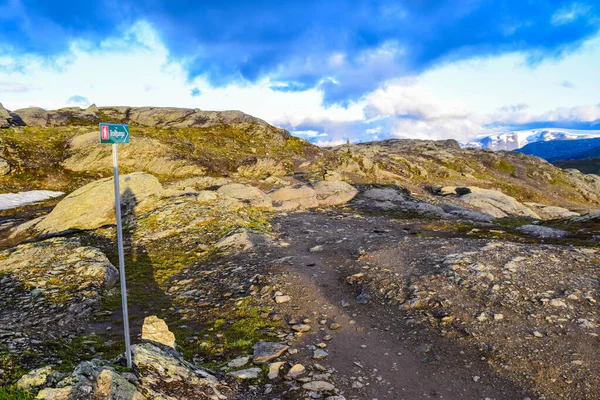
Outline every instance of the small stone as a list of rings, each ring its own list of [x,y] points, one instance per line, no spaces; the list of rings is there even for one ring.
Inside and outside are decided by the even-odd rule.
[[[318,343],[316,346],[320,348],[325,348],[327,345],[324,343]]]
[[[318,349],[314,351],[313,355],[313,359],[322,359],[326,357],[328,357],[328,353],[325,351],[321,349]]]
[[[258,378],[258,377],[262,371],[260,368],[250,368],[244,370],[236,371],[228,373],[228,375],[232,376],[239,379],[249,380]]]
[[[165,321],[161,319],[156,316],[150,316],[145,318],[142,328],[142,340],[158,343],[171,348],[175,348],[175,336],[169,329]]]
[[[332,323],[329,327],[329,329],[333,330],[337,330],[341,328],[341,324],[337,323]]]
[[[322,252],[324,248],[322,245],[318,245],[309,249],[309,252],[314,253],[318,252]]]
[[[287,295],[281,295],[275,297],[275,302],[278,304],[286,303],[290,301],[291,299],[291,297]]]
[[[539,331],[535,331],[531,334],[534,334],[532,335],[538,338],[542,338],[543,337],[542,333],[539,332]]]
[[[308,332],[311,328],[309,325],[305,324],[297,324],[292,326],[292,329],[297,332]]]
[[[233,360],[228,363],[227,366],[231,368],[238,368],[242,367],[248,363],[250,358],[251,357],[246,356],[244,357],[240,357]]]
[[[549,303],[550,306],[557,307],[567,308],[568,307],[566,303],[561,299],[551,299]]]
[[[306,370],[304,366],[301,364],[296,364],[289,370],[286,376],[286,380],[287,379],[293,380],[304,374]]]
[[[257,342],[254,346],[253,362],[257,364],[262,364],[280,356],[284,352],[289,349],[289,346],[280,343],[274,342],[268,342],[260,341],[262,342]]]
[[[330,392],[334,390],[335,390],[335,386],[328,382],[322,381],[311,381],[313,382],[308,382],[303,385],[303,389],[311,391],[320,392]]]
[[[494,314],[494,320],[499,321],[497,320],[502,320],[504,319],[504,315],[502,314]]]
[[[271,380],[275,379],[278,377],[280,369],[286,363],[284,362],[274,362],[276,363],[271,363],[269,366],[268,379]]]
[[[480,377],[480,376],[473,376],[473,381],[477,383],[478,381],[479,383]]]
[[[481,313],[476,319],[481,322],[485,321],[486,319],[487,321],[487,315],[486,317],[485,313]]]
[[[323,338],[324,341],[331,341],[333,338],[333,336],[331,335],[325,335]]]

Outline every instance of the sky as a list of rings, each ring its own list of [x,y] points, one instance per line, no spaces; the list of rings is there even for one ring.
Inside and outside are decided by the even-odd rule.
[[[157,0],[56,1],[0,0],[0,102],[10,110],[34,106],[50,109],[95,105],[168,106],[220,110],[236,109],[258,117],[321,145],[398,138],[442,139],[453,138],[463,142],[478,136],[516,130],[549,127],[600,130],[600,4],[598,0],[563,1],[549,0],[457,0],[357,1],[205,0],[201,1]]]

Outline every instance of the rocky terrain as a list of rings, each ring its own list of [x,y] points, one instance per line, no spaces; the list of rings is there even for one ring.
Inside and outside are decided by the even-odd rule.
[[[94,106],[86,109],[0,111],[0,166],[5,165],[0,181],[2,193],[36,189],[65,191],[66,196],[0,212],[0,399],[460,399],[596,399],[600,397],[598,274],[600,267],[600,177],[558,168],[540,159],[521,154],[460,148],[456,142],[396,140],[320,149],[244,113],[193,110]],[[98,121],[131,123],[132,144],[121,146],[121,182],[126,269],[134,368],[125,365],[115,226],[109,147],[96,144]]]

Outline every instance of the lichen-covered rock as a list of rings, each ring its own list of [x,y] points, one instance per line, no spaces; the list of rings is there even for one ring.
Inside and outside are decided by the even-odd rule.
[[[46,388],[40,391],[35,398],[37,400],[69,400],[73,399],[72,395],[73,389],[71,386],[67,386],[59,388]]]
[[[91,183],[76,190],[63,199],[35,228],[41,233],[47,233],[62,232],[75,229],[95,229],[106,225],[115,224],[114,199],[114,188],[113,178],[106,178]],[[146,173],[137,172],[120,176],[121,203],[124,210],[131,210],[138,204],[150,196],[159,196],[163,191],[162,186],[154,176]]]
[[[165,321],[155,316],[150,316],[145,318],[142,328],[142,340],[152,341],[175,349],[175,336],[169,329]]]
[[[173,352],[169,353],[149,343],[145,343],[132,346],[133,363],[136,367],[140,385],[152,391],[155,396],[171,396],[175,398],[219,399],[226,398],[221,395],[219,390],[220,384],[216,378],[204,370],[195,367]]]
[[[36,107],[29,108],[16,110],[13,113],[18,121],[16,121],[28,126],[37,127],[44,127],[48,126],[49,113],[42,108]]]
[[[358,192],[354,187],[347,183],[342,181],[320,181],[315,184],[313,188],[317,194],[317,197],[321,205],[328,205],[330,206],[344,204],[348,202],[354,198]]]
[[[102,369],[96,377],[95,395],[94,400],[144,400],[147,398],[139,392],[135,386],[113,370],[108,368],[106,369]]]
[[[19,379],[16,384],[17,388],[27,391],[43,386],[45,384],[49,374],[52,372],[52,368],[49,366],[45,366],[31,371]]]
[[[263,191],[253,186],[236,183],[232,183],[220,187],[217,191],[218,194],[224,196],[237,200],[255,207],[270,208],[272,207],[272,201]]]
[[[286,209],[290,209],[302,207],[303,208],[308,208],[317,207],[319,204],[316,191],[308,186],[304,186],[299,188],[282,188],[268,194],[273,202],[274,207],[278,208],[282,207]]]
[[[245,229],[244,231],[237,233],[231,235],[224,238],[215,244],[215,248],[226,250],[247,250],[255,246],[255,244],[251,236]]]

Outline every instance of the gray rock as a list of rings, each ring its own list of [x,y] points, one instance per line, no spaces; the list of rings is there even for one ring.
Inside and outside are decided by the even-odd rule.
[[[523,225],[515,229],[524,234],[540,238],[559,238],[563,237],[568,233],[565,231],[552,228],[535,225]]]
[[[263,364],[269,361],[278,357],[286,351],[289,347],[289,346],[276,342],[269,342],[259,341],[254,346],[254,353],[252,357],[254,363],[259,364]]]
[[[9,112],[4,107],[0,102],[0,128],[9,128],[11,124],[12,120],[12,118]]]
[[[553,206],[549,206],[541,204],[536,203],[526,202],[525,205],[531,209],[543,219],[545,220],[564,219],[573,217],[577,217],[580,215],[565,208]]]
[[[403,201],[407,200],[406,194],[401,192],[401,191],[390,188],[385,188],[383,189],[372,189],[368,190],[363,193],[363,197],[368,198],[366,199],[382,202],[390,202]]]
[[[513,198],[495,190],[483,189],[476,187],[468,187],[470,193],[464,194],[459,197],[460,200],[486,214],[499,218],[506,217],[510,215],[517,216],[525,216],[540,219],[540,216],[529,208]]]
[[[318,392],[330,392],[335,390],[335,386],[332,384],[328,382],[324,381],[312,381],[305,383],[302,387],[304,388],[302,389]]]
[[[244,366],[249,362],[250,358],[251,357],[245,356],[243,357],[239,357],[230,361],[227,365],[228,367],[233,368],[239,368]]]
[[[320,349],[316,349],[313,353],[313,359],[322,359],[328,357],[328,353],[324,350],[319,348]]]

